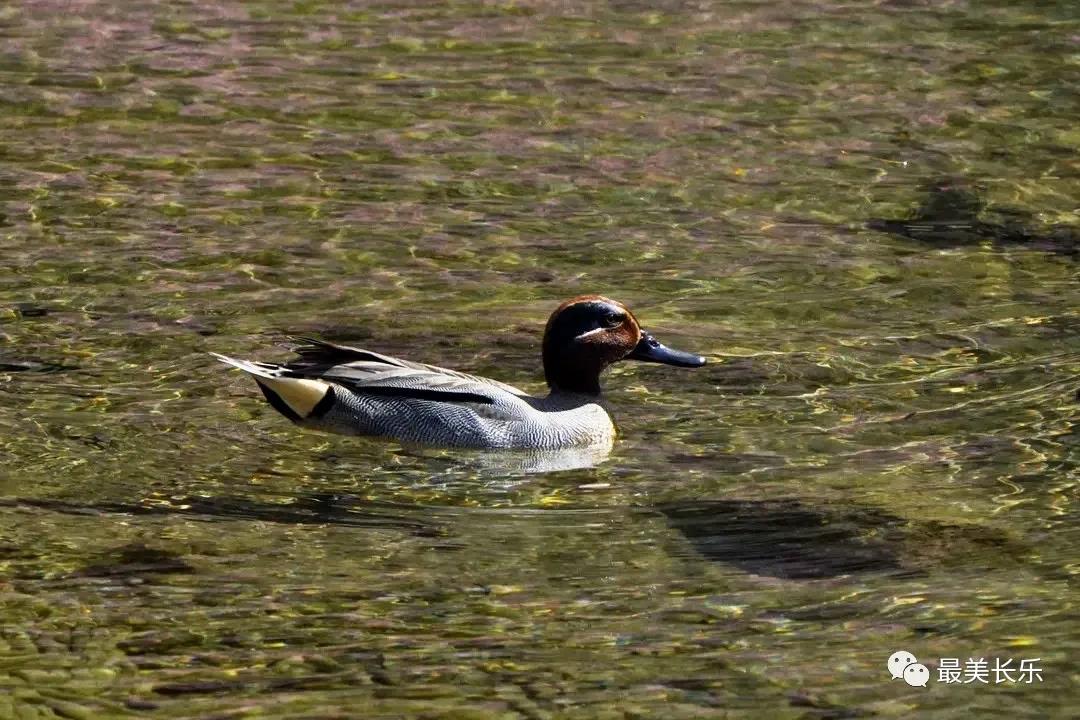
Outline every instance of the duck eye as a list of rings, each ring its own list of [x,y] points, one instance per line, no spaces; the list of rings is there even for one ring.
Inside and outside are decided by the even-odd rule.
[[[619,313],[612,312],[604,315],[602,322],[604,327],[610,329],[616,328],[622,325],[625,319],[623,315]]]

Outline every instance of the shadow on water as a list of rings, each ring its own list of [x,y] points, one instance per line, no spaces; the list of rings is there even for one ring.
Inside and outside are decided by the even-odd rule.
[[[1011,557],[1018,560],[1030,550],[1004,534],[985,527],[911,521],[874,508],[859,507],[831,508],[813,507],[793,498],[763,501],[719,500],[664,504],[656,506],[673,528],[685,537],[699,554],[711,561],[732,566],[756,575],[788,579],[821,579],[861,573],[889,573],[918,574],[955,556],[958,548],[993,550],[992,557]]]
[[[443,528],[433,523],[415,519],[408,508],[327,493],[295,496],[289,503],[261,502],[239,497],[187,497],[175,499],[166,505],[113,502],[78,503],[61,500],[8,498],[0,499],[0,507],[30,508],[75,515],[127,514],[141,516],[168,516],[183,515],[209,521],[234,520],[248,520],[297,525],[333,525],[362,528],[398,530],[422,537],[442,537],[445,533]]]
[[[168,504],[106,501],[81,503],[55,499],[0,498],[0,507],[26,511],[37,510],[65,515],[88,517],[119,515],[146,518],[185,517],[206,522],[252,521],[297,526],[332,526],[403,533],[419,538],[424,538],[439,550],[457,550],[463,546],[449,537],[449,532],[442,524],[414,518],[415,510],[387,503],[376,503],[357,497],[324,493],[297,496],[281,502],[265,502],[239,497],[184,497],[172,499]],[[62,578],[119,578],[159,576],[195,572],[181,554],[169,549],[134,542],[112,547],[102,547],[97,559]],[[0,560],[26,558],[26,552],[37,553],[23,546],[0,544]],[[22,579],[41,579],[40,569],[33,568],[18,576]]]
[[[1064,255],[1075,259],[1080,257],[1080,228],[1071,225],[1059,224],[1041,227],[1029,212],[1015,208],[997,207],[989,208],[983,196],[983,190],[978,184],[962,178],[936,178],[923,185],[924,199],[909,219],[871,219],[866,223],[867,227],[939,247],[953,247],[976,244],[990,239],[996,246],[1020,245]]]
[[[771,500],[712,500],[668,503],[641,509],[647,514],[661,513],[670,527],[685,537],[696,552],[712,562],[728,565],[754,575],[796,580],[824,579],[865,573],[919,574],[962,557],[969,568],[974,558],[994,558],[994,562],[1030,560],[1031,548],[998,530],[977,525],[950,525],[933,521],[913,521],[871,507],[820,507],[791,498]],[[119,514],[138,516],[183,516],[210,522],[249,520],[290,525],[323,525],[404,532],[416,537],[429,538],[441,549],[459,549],[465,546],[451,537],[452,514],[445,523],[415,518],[415,509],[343,494],[322,493],[291,497],[288,502],[264,502],[238,497],[180,497],[166,505],[114,502],[77,503],[53,499],[0,498],[0,508],[34,509],[80,516]],[[179,556],[135,544],[111,549],[102,560],[80,573],[93,576],[154,572],[186,572],[190,570]]]
[[[901,568],[895,549],[886,538],[879,534],[882,529],[894,530],[900,519],[879,511],[866,509],[832,513],[809,507],[793,499],[771,501],[708,501],[666,504],[657,507],[674,529],[681,533],[701,555],[712,561],[732,565],[753,574],[790,579],[828,578],[853,573],[895,571]]]
[[[0,355],[0,372],[22,372],[45,373],[53,373],[76,369],[74,367],[56,364],[34,359],[25,359],[7,358]]]
[[[118,578],[153,574],[190,573],[194,572],[194,567],[186,562],[180,554],[169,550],[150,547],[142,543],[136,542],[108,550],[100,561],[86,566],[76,573],[77,576],[88,577]]]

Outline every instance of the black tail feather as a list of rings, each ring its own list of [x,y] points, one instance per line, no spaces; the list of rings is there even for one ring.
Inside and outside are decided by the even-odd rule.
[[[300,364],[309,365],[331,366],[356,361],[385,362],[384,359],[368,351],[362,349],[339,345],[314,338],[298,336],[289,336],[291,341],[298,343],[292,350],[301,357]]]
[[[280,413],[294,423],[299,423],[303,418],[294,411],[278,394],[263,383],[258,377],[254,377],[258,386],[266,399],[271,406]]]

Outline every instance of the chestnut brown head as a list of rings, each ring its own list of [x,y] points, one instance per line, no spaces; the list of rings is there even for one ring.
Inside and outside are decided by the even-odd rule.
[[[543,343],[543,359],[546,379],[551,389],[589,394],[600,394],[599,375],[608,366],[625,358],[685,367],[699,367],[705,364],[705,358],[665,347],[641,329],[636,318],[623,304],[599,295],[585,295],[566,301],[557,308],[547,323]]]

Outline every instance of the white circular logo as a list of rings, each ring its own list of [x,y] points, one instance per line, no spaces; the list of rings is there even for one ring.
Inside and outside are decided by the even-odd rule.
[[[929,677],[929,670],[925,665],[918,663],[911,663],[903,670],[903,679],[909,685],[915,687],[926,687]]]
[[[892,679],[900,679],[904,677],[904,670],[910,665],[917,663],[916,657],[908,651],[901,650],[893,653],[889,658],[887,663]]]

